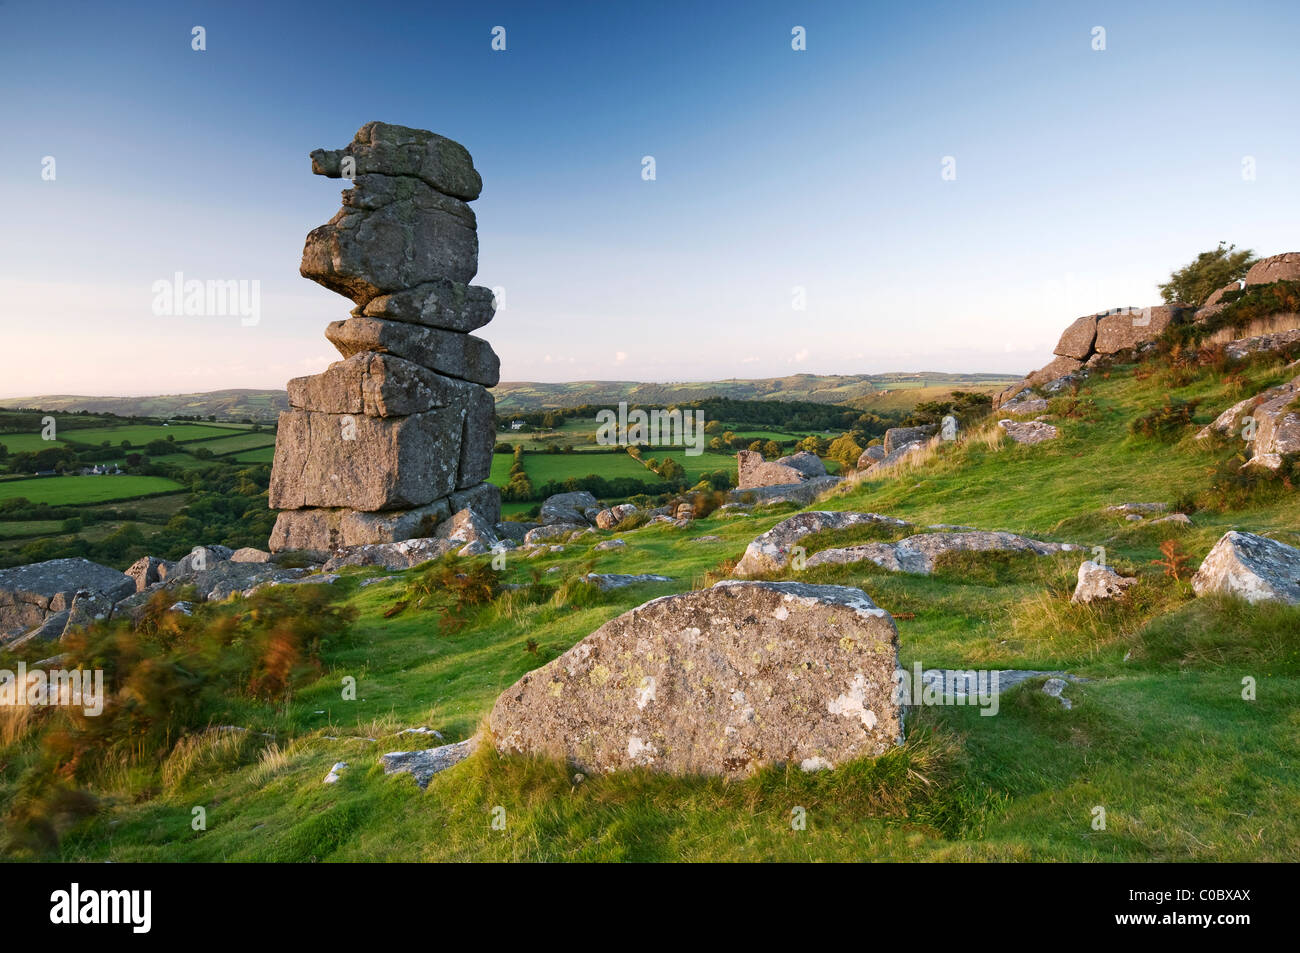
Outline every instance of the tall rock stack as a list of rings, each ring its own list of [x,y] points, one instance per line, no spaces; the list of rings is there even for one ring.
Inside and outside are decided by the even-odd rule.
[[[499,491],[488,482],[494,437],[494,400],[488,389],[499,381],[499,359],[487,342],[469,333],[489,323],[495,311],[491,289],[469,285],[477,270],[476,216],[466,203],[479,196],[482,182],[465,147],[430,132],[372,121],[361,128],[347,148],[311,153],[314,174],[353,179],[337,215],[307,235],[300,273],[355,302],[350,318],[329,324],[325,335],[345,357],[322,373],[288,382],[289,411],[281,413],[269,493],[270,507],[281,510],[269,543],[272,552],[290,549],[330,550],[434,535],[437,525],[462,509],[472,509],[490,525],[500,519]]]

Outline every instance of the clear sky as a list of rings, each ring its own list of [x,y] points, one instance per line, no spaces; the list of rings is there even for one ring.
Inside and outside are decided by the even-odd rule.
[[[372,118],[433,130],[466,144],[482,176],[479,284],[504,288],[506,308],[482,332],[501,355],[503,380],[680,380],[896,370],[1025,371],[1045,363],[1060,331],[1072,317],[1114,306],[1151,304],[1166,273],[1222,239],[1268,254],[1300,249],[1300,152],[1295,55],[1300,3],[1283,2],[951,2],[681,3],[135,2],[0,0],[3,238],[0,272],[0,397],[51,393],[138,394],[281,386],[338,358],[322,333],[351,303],[297,275],[304,235],[336,212],[341,182],[310,175],[309,151],[343,146]],[[261,282],[261,318],[155,316],[152,284],[179,271],[188,278]],[[192,26],[206,28],[206,51],[191,49]],[[506,27],[506,51],[491,49],[493,26]],[[793,27],[806,28],[806,51],[791,49]],[[641,178],[644,155],[655,157],[655,181]],[[944,157],[954,158],[956,179],[943,179]],[[1243,178],[1243,158],[1254,157],[1255,179]],[[1105,28],[1105,50],[1093,49],[1096,26]]]

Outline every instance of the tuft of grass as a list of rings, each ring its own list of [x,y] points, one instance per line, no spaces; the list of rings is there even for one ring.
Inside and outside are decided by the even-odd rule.
[[[1244,674],[1267,675],[1300,675],[1300,607],[1271,602],[1252,604],[1238,598],[1220,595],[1202,596],[1174,611],[1151,620],[1132,636],[1131,645],[1135,659],[1187,667],[1208,668],[1229,666],[1235,669],[1245,666],[1251,668]]]

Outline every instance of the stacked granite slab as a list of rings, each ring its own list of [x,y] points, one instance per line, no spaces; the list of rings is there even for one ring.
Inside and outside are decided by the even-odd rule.
[[[467,202],[479,196],[482,182],[465,147],[430,132],[372,121],[361,128],[350,145],[341,150],[317,150],[310,155],[314,174],[353,180],[334,219],[307,235],[300,273],[354,301],[351,317],[329,324],[325,335],[345,357],[322,373],[288,382],[289,410],[280,416],[268,503],[280,512],[268,548],[325,550],[433,536],[438,524],[461,509],[472,509],[491,524],[499,520],[499,490],[487,483],[494,437],[494,400],[488,389],[499,381],[499,360],[488,343],[470,333],[491,321],[495,311],[491,289],[468,284],[477,271],[476,219]]]

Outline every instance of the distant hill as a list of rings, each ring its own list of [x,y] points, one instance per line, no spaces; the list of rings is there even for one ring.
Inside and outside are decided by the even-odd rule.
[[[585,381],[558,383],[502,382],[494,389],[498,412],[520,411],[622,401],[645,404],[681,402],[719,396],[737,399],[802,401],[870,407],[882,398],[904,391],[921,390],[936,394],[955,389],[994,391],[1020,379],[1019,375],[981,374],[951,374],[936,372],[892,372],[875,375],[823,375],[801,374],[777,378],[723,380],[719,381],[651,383],[628,381]],[[904,395],[905,403],[926,399],[931,393]]]
[[[62,395],[49,395],[0,399],[0,408],[29,408],[66,412],[87,411],[93,413],[109,413],[127,417],[215,416],[224,420],[240,420],[248,418],[258,421],[274,420],[280,411],[289,409],[285,390],[230,389],[205,393],[135,397],[117,397]]]
[[[688,382],[585,381],[557,383],[502,382],[493,389],[499,412],[522,411],[600,403],[660,404],[690,401],[715,396],[754,400],[809,401],[830,404],[847,404],[862,409],[908,406],[954,389],[995,391],[1021,378],[1017,375],[979,374],[952,374],[936,372],[894,372],[871,375],[823,375],[801,374],[775,378]],[[133,397],[50,395],[0,399],[0,408],[33,408],[63,412],[85,411],[131,417],[215,416],[221,420],[272,420],[289,406],[285,390],[232,389],[203,393]]]

